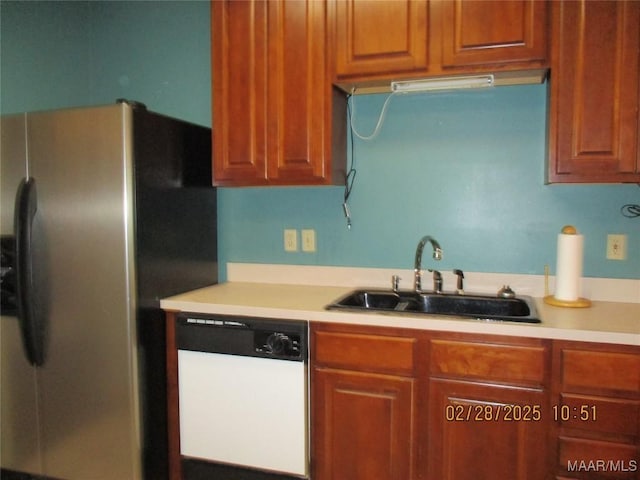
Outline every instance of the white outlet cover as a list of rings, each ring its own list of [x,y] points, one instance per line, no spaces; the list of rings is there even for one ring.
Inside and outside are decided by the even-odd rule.
[[[316,237],[314,229],[301,229],[302,245],[302,251],[306,252],[311,253],[316,251]]]
[[[284,250],[287,252],[294,252],[298,251],[298,237],[296,229],[284,229]]]
[[[607,254],[606,258],[612,260],[625,260],[627,256],[627,235],[623,234],[609,234],[607,237]]]

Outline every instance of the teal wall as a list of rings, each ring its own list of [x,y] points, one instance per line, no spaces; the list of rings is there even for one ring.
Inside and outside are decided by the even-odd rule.
[[[8,113],[65,107],[89,103],[91,54],[90,45],[90,23],[89,7],[87,3],[59,2],[17,2],[0,0],[0,107],[2,113]]]
[[[640,219],[627,219],[618,212],[624,203],[640,203],[640,190],[637,185],[544,185],[545,134],[547,85],[499,87],[489,91],[415,95],[392,98],[380,135],[373,141],[354,140],[353,147],[357,174],[350,205],[354,226],[347,230],[342,208],[342,187],[219,189],[220,261],[411,268],[416,243],[423,234],[433,234],[442,244],[445,259],[438,265],[444,270],[457,267],[468,271],[542,273],[546,263],[554,270],[556,234],[564,224],[575,224],[585,235],[585,276],[640,279]],[[14,2],[0,1],[1,31],[0,109],[4,113],[74,105],[110,103],[119,96],[143,101],[153,110],[210,126],[210,91],[209,4],[201,1],[126,2]],[[283,228],[315,228],[318,250],[315,254],[283,252]],[[357,96],[355,126],[368,133],[376,123],[385,95]],[[606,234],[627,233],[629,242],[627,262],[605,260]]]
[[[193,122],[211,126],[209,3],[203,1],[25,1],[0,0],[0,112],[5,113],[113,103],[118,97],[142,101],[152,110],[186,119]]]

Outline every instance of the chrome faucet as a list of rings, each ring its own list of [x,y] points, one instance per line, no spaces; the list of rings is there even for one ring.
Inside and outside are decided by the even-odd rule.
[[[422,291],[422,255],[424,247],[427,242],[431,243],[433,250],[433,258],[439,261],[442,257],[442,250],[438,242],[431,236],[427,235],[427,236],[422,237],[416,248],[414,267],[414,289],[417,293]],[[442,290],[442,282],[441,277],[438,285],[437,279],[439,272],[434,271],[434,290],[439,294]]]

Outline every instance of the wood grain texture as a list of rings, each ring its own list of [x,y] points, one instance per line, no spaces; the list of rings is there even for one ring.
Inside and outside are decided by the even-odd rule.
[[[639,129],[640,122],[639,99],[640,2],[578,1],[552,2],[552,34],[549,124],[549,162],[547,175],[549,182],[588,183],[640,182]]]
[[[346,169],[346,95],[332,86],[330,66],[333,62],[333,50],[329,48],[327,3],[310,0],[290,2],[252,0],[248,1],[215,0],[211,2],[212,22],[213,136],[213,183],[220,186],[285,185],[323,185],[343,183]]]
[[[168,457],[169,469],[169,480],[181,480],[182,476],[180,452],[179,398],[178,375],[178,353],[176,341],[176,333],[175,329],[176,321],[176,312],[166,312],[166,364],[168,416],[168,443],[169,453]]]

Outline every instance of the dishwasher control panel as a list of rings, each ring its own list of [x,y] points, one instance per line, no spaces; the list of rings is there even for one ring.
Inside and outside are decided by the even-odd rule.
[[[254,348],[256,352],[263,353],[270,356],[278,357],[301,358],[303,349],[300,335],[296,333],[289,333],[278,331],[275,332],[270,330],[265,331],[261,330],[254,331]]]
[[[297,361],[307,361],[307,349],[308,323],[304,321],[277,321],[265,319],[184,313],[180,313],[177,318],[176,329],[176,341],[179,350],[186,350]]]

